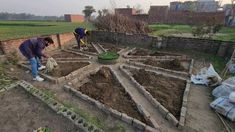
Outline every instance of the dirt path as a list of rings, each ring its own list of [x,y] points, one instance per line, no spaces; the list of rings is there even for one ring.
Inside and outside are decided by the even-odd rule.
[[[186,122],[184,130],[184,132],[223,132],[225,131],[222,125],[222,123],[214,112],[214,111],[210,109],[209,104],[213,99],[211,93],[211,89],[207,87],[198,85],[193,85],[192,83],[188,99],[188,106],[186,118]],[[194,73],[199,71],[201,67],[207,66],[201,62],[197,61],[195,61],[194,68]]]

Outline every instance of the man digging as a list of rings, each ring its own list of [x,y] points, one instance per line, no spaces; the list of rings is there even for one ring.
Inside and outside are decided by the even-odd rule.
[[[32,38],[24,41],[19,47],[20,52],[27,58],[30,63],[31,67],[32,74],[33,78],[33,80],[41,82],[42,81],[44,81],[45,80],[38,75],[38,70],[42,70],[46,68],[45,66],[41,65],[40,61],[41,57],[47,58],[49,57],[42,52],[45,48],[54,43],[54,42],[51,37],[45,37],[43,38]]]
[[[85,44],[88,44],[84,42],[83,39],[84,38],[89,35],[90,35],[90,31],[89,31],[86,29],[78,27],[78,28],[75,29],[74,34],[77,41],[78,47],[78,49],[83,49],[80,47],[84,47],[88,45]]]

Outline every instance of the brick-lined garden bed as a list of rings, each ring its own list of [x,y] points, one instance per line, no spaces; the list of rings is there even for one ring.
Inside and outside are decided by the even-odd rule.
[[[136,86],[139,90],[139,91],[143,93],[148,100],[162,113],[164,117],[175,125],[181,128],[184,126],[185,120],[185,116],[187,108],[187,98],[189,93],[190,83],[185,81],[186,80],[182,80],[180,81],[185,82],[184,86],[177,87],[181,89],[179,92],[180,95],[176,95],[175,90],[171,89],[174,87],[169,87],[168,86],[169,90],[165,89],[164,82],[157,85],[158,84],[151,85],[151,79],[155,79],[153,78],[146,78],[147,73],[142,73],[146,76],[141,75],[135,76],[135,74],[138,74],[138,70],[141,70],[138,68],[130,67],[125,65],[120,67],[120,68],[125,75],[132,81],[133,81]],[[178,105],[174,104],[170,104],[173,102],[168,102],[166,101],[171,101],[164,98],[163,97],[171,98],[172,100],[173,101],[178,100]],[[161,90],[163,90],[162,88],[157,91],[154,91],[155,87],[154,86],[158,87],[159,87],[159,85],[164,87],[164,91]],[[168,79],[167,78],[167,76],[162,75],[154,73],[151,74],[155,74],[158,76],[162,76],[157,80],[164,78]],[[133,70],[137,70],[132,73],[131,73],[126,69]],[[164,94],[160,92],[169,92],[166,95],[168,96],[163,96]],[[133,78],[136,77],[143,77],[146,79],[141,79]],[[165,82],[168,85],[172,79],[169,80]],[[170,109],[173,108],[176,107],[177,109],[176,111],[172,109]],[[144,83],[142,82],[146,81],[149,83]],[[155,80],[154,82],[159,82]],[[171,82],[174,83],[174,82],[175,81]],[[174,94],[172,95],[169,94]],[[175,98],[172,97],[177,97]],[[170,107],[167,106],[172,106]],[[134,77],[133,76],[134,73]]]

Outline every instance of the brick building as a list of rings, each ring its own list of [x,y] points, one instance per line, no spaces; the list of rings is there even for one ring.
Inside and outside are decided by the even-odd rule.
[[[65,21],[68,22],[84,22],[84,16],[83,15],[75,14],[65,14],[64,17]]]
[[[190,24],[194,25],[199,24],[204,24],[212,21],[217,24],[224,24],[225,15],[224,11],[206,12],[201,12],[184,10],[180,10],[176,11],[174,10],[176,7],[169,8],[168,6],[151,6],[149,11],[148,14],[136,14],[135,9],[131,8],[117,8],[115,9],[115,13],[130,17],[128,18],[131,18],[143,21],[149,23],[167,23],[174,24],[172,23],[185,24]],[[194,9],[197,10],[197,8]],[[172,3],[175,4],[177,3]]]

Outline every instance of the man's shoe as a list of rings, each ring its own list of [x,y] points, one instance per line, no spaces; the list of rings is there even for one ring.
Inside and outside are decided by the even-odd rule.
[[[37,77],[33,78],[34,81],[38,81],[41,82],[45,80],[39,76],[35,76]]]
[[[38,70],[42,70],[46,68],[46,66],[41,65],[38,69]]]

